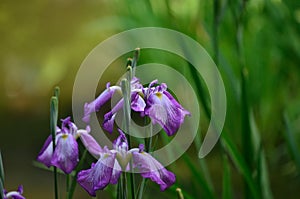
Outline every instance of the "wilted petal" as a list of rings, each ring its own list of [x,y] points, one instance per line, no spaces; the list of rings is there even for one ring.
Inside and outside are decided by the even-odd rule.
[[[145,111],[145,114],[149,116],[154,124],[156,123],[160,124],[169,136],[174,134],[179,128],[182,123],[183,123],[185,115],[189,115],[190,113],[181,106],[174,98],[170,93],[165,90],[167,86],[159,86],[156,92],[152,92],[149,96],[147,100],[147,105],[148,105]]]
[[[145,152],[141,151],[142,152],[134,151],[132,152],[133,160],[133,169],[138,172],[142,174],[140,175],[145,178],[149,178],[154,182],[155,182],[160,185],[161,192],[162,191],[163,191],[175,183],[176,179],[175,175],[171,172],[166,169],[154,158],[149,154]]]
[[[107,89],[100,94],[95,100],[89,103],[86,103],[84,106],[84,114],[83,121],[87,123],[89,123],[90,119],[90,115],[91,113],[99,111],[102,105],[103,106],[110,98],[111,100],[112,95],[114,94],[116,90],[120,90],[120,88],[119,86],[115,86],[109,87],[109,84],[107,84]]]
[[[52,166],[51,165],[51,161],[53,152],[53,147],[52,136],[49,136],[46,140],[41,150],[38,155],[37,160],[42,163],[48,167]]]
[[[102,153],[100,158],[95,165],[94,163],[93,163],[90,169],[81,171],[78,173],[77,182],[92,196],[96,196],[96,191],[102,189],[104,189],[110,182],[112,176],[115,160],[115,154],[108,151],[107,153]]]
[[[52,165],[57,167],[64,171],[66,173],[70,173],[76,166],[78,162],[78,145],[74,137],[70,134],[61,134],[59,138],[58,137],[57,145],[54,152],[51,162]]]

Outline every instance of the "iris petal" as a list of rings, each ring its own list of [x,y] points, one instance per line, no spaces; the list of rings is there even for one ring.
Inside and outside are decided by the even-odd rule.
[[[90,117],[91,113],[99,111],[100,108],[110,99],[111,99],[112,95],[114,94],[116,90],[120,90],[120,87],[118,86],[111,86],[113,87],[109,87],[104,91],[93,101],[84,105],[84,114],[83,121],[87,123],[91,122],[90,121]]]
[[[84,132],[80,132],[80,138],[82,142],[85,147],[94,157],[99,158],[100,153],[102,152],[102,148],[101,147],[93,137],[88,133],[83,131]]]
[[[106,153],[102,153],[100,158],[99,159],[96,164],[93,163],[90,169],[79,172],[77,179],[77,182],[92,196],[96,196],[96,191],[102,189],[103,189],[110,183],[112,175],[115,162],[115,153],[110,153],[109,151]],[[113,182],[115,182],[114,179]]]
[[[147,104],[148,104],[147,108],[145,110],[145,114],[149,116],[154,124],[156,123],[160,124],[169,136],[173,135],[179,128],[182,123],[183,123],[185,115],[189,115],[190,113],[181,106],[168,91],[159,88],[157,92],[152,92],[149,96],[147,100]]]
[[[70,173],[76,166],[78,162],[78,145],[74,137],[70,134],[60,134],[60,137],[58,137],[57,145],[54,152],[51,162],[52,165],[57,167],[64,171],[66,173]]]
[[[132,151],[133,159],[133,167],[135,171],[140,172],[142,177],[146,178],[150,178],[153,182],[155,182],[160,185],[161,192],[162,191],[163,191],[175,183],[176,179],[175,175],[171,172],[166,169],[154,158],[149,154],[145,152],[140,152],[134,151],[133,153]]]
[[[46,140],[41,150],[38,155],[37,160],[42,163],[48,167],[52,166],[51,165],[51,162],[53,151],[52,136],[49,136]]]

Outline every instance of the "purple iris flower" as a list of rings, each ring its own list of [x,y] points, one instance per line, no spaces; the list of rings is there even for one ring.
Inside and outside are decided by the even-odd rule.
[[[147,104],[145,109],[144,114],[150,117],[153,124],[158,123],[166,132],[169,136],[173,135],[179,128],[183,122],[186,115],[190,115],[190,113],[181,106],[176,100],[167,90],[167,84],[163,83],[155,87],[151,86],[157,82],[156,80],[149,84],[149,88],[144,90],[146,98]]]
[[[163,127],[163,128],[169,136],[173,135],[179,128],[183,122],[186,115],[190,115],[190,113],[181,106],[176,100],[167,90],[167,85],[163,83],[155,87],[157,80],[154,81],[149,84],[149,87],[145,88],[142,86],[137,78],[133,78],[131,82],[131,108],[133,111],[140,112],[142,116],[149,116],[151,119],[153,124],[157,123]],[[107,89],[98,97],[90,103],[85,104],[83,121],[89,123],[90,114],[99,110],[112,96],[116,90],[121,90],[120,86],[115,86],[109,87],[109,84],[107,84]],[[117,113],[123,106],[124,102],[123,97],[109,112],[104,115],[103,128],[111,133],[113,130],[114,120]]]
[[[129,161],[133,160],[132,161],[132,170],[141,174],[142,177],[150,179],[160,185],[161,192],[163,191],[175,183],[176,178],[174,174],[166,169],[154,158],[148,153],[143,151],[143,144],[138,148],[128,149],[128,143],[125,134],[119,129],[120,135],[114,142],[112,151],[106,147],[102,149],[100,146],[96,147],[102,150],[97,151],[91,151],[89,152],[99,160],[95,164],[93,163],[90,169],[81,171],[78,175],[77,182],[92,196],[96,196],[96,191],[104,189],[108,184],[115,184],[117,183],[122,171],[129,171]],[[93,142],[94,145],[97,142]]]
[[[72,122],[70,116],[65,119],[61,119],[62,123],[61,128],[57,127],[56,130],[56,137],[55,144],[56,142],[56,147],[54,151],[53,150],[52,136],[50,135],[45,142],[38,156],[37,160],[47,166],[47,167],[54,166],[60,169],[66,173],[71,173],[76,166],[79,160],[78,155],[78,145],[76,141],[77,138],[80,137],[83,143],[92,143],[91,137],[88,132],[90,131],[89,126],[84,130],[82,129],[78,130],[77,126]],[[87,149],[88,147],[91,151],[95,150],[91,144],[86,144]]]
[[[4,191],[4,199],[26,199],[24,198],[26,197],[22,196],[23,192],[23,187],[24,186],[20,185],[17,190],[18,191],[14,191],[8,192],[5,190]]]

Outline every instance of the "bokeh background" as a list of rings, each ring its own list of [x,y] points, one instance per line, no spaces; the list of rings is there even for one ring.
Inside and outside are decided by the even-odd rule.
[[[73,0],[42,0],[20,1],[1,0],[0,5],[0,119],[1,123],[0,146],[5,168],[5,187],[9,190],[16,189],[19,184],[23,184],[26,197],[30,199],[53,198],[53,185],[51,172],[33,166],[33,162],[49,132],[49,100],[53,93],[53,88],[58,85],[61,89],[59,117],[64,117],[72,114],[71,105],[72,89],[76,73],[82,61],[95,46],[105,39],[115,34],[132,28],[150,26],[170,28],[186,34],[202,44],[218,65],[226,87],[228,111],[222,139],[210,154],[202,160],[198,159],[197,152],[209,120],[209,99],[200,76],[194,75],[193,71],[187,70],[188,64],[184,63],[185,69],[180,68],[179,62],[167,53],[155,51],[141,51],[141,63],[153,62],[169,64],[184,74],[194,84],[199,96],[203,118],[197,139],[184,156],[168,167],[177,175],[177,184],[163,194],[156,185],[150,182],[145,194],[145,199],[156,195],[166,198],[176,198],[175,188],[180,187],[187,198],[281,198],[298,198],[300,183],[299,173],[300,169],[300,2],[296,0],[217,0],[211,1],[183,0],[110,0],[89,0],[85,1]],[[117,68],[111,69],[106,78],[115,81],[124,70],[124,62],[121,58]],[[77,187],[76,198],[90,198],[81,188]],[[111,198],[110,190],[100,191],[97,198]],[[105,85],[99,85],[99,91]]]

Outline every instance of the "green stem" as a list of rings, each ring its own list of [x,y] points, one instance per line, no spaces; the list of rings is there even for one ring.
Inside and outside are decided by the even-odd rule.
[[[125,126],[125,130],[127,137],[128,141],[129,149],[131,148],[131,141],[129,133],[130,131],[131,110],[130,103],[131,105],[131,93],[130,82],[132,73],[132,69],[129,65],[128,69],[129,69],[128,79],[126,79],[122,80],[121,84],[124,100],[124,112]],[[130,181],[131,195],[132,199],[136,198],[135,197],[135,184],[134,175],[130,170]],[[129,161],[130,167],[131,170],[132,168],[132,161]]]
[[[70,179],[70,174],[66,174],[66,198],[68,199],[69,197],[69,193]]]
[[[71,184],[69,188],[68,199],[72,199],[73,197],[77,182],[76,184],[76,182],[77,176],[79,172],[82,168],[85,160],[86,158],[87,153],[87,149],[85,149],[81,158],[76,169],[76,171],[74,177],[73,176],[72,180]]]
[[[53,96],[50,101],[50,129],[52,137],[53,150],[53,154],[56,146],[55,142],[56,138],[56,130],[58,114],[58,96]],[[57,172],[57,168],[55,167],[53,167],[54,179],[54,187],[55,199],[58,199],[58,187]]]

